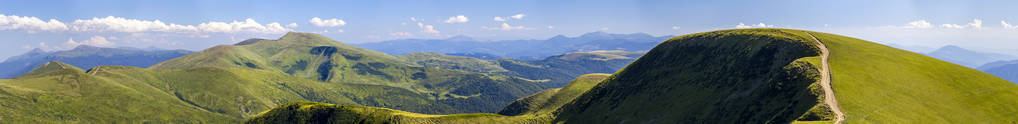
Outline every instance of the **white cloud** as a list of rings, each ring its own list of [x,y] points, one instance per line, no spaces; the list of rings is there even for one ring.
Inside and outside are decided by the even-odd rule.
[[[202,32],[219,33],[235,33],[239,32],[260,33],[277,34],[281,33],[285,33],[292,29],[288,29],[275,22],[264,25],[261,24],[252,19],[249,18],[242,22],[234,21],[229,23],[223,22],[209,22],[200,24],[196,27]]]
[[[917,21],[913,21],[908,23],[904,28],[931,28],[932,26],[932,24],[924,20],[921,20]]]
[[[422,32],[435,34],[439,34],[440,32],[441,31],[436,30],[434,26],[432,25],[425,25],[422,27],[423,31]]]
[[[109,16],[101,18],[96,17],[89,19],[80,19],[67,23],[52,19],[46,22],[35,17],[28,17],[0,15],[0,30],[24,30],[32,33],[40,31],[49,31],[53,32],[60,31],[93,32],[125,32],[129,33],[144,32],[165,32],[188,33],[284,33],[290,29],[285,28],[278,23],[273,22],[265,25],[260,24],[249,18],[242,22],[234,21],[229,23],[212,21],[203,23],[197,26],[166,23],[159,20],[148,20],[130,19],[119,17]]]
[[[556,27],[552,26],[547,26],[547,29],[554,29]]]
[[[504,17],[498,16],[494,17],[494,19],[493,20],[498,22],[507,21],[510,19],[514,19],[518,20],[521,19],[527,15],[521,13],[519,14],[518,14],[510,16]]]
[[[76,31],[87,32],[104,32],[108,31],[123,32],[135,32],[154,31],[163,32],[186,31],[195,31],[198,29],[194,26],[186,25],[171,24],[167,24],[158,20],[151,21],[132,19],[128,19],[120,17],[109,16],[102,18],[93,18],[89,20],[76,20],[72,22],[72,29]]]
[[[317,17],[314,17],[310,20],[309,21],[310,23],[315,26],[322,27],[335,27],[342,26],[346,25],[346,22],[343,20],[338,19],[334,18],[325,20],[323,20]]]
[[[108,41],[105,37],[99,36],[94,36],[90,38],[90,39],[79,42],[74,41],[74,40],[70,38],[64,43],[69,47],[73,47],[81,45],[89,45],[94,46],[109,47],[115,45],[115,43]],[[41,46],[45,46],[45,44],[40,44]]]
[[[1012,25],[1002,20],[1001,23],[1002,27],[1004,27],[1004,29],[1018,29],[1018,25]]]
[[[969,23],[965,25],[951,24],[942,24],[941,27],[950,28],[959,29],[970,28],[981,29],[982,25],[982,21],[978,19],[974,19],[973,22]]]
[[[510,17],[510,18],[517,19],[521,19],[526,15],[524,14],[520,13],[522,14],[518,14],[511,16]]]
[[[7,16],[7,15],[0,14],[0,30],[25,30],[30,32],[43,31],[64,31],[69,29],[67,25],[62,22],[58,21],[54,19],[50,19],[49,21],[44,21],[36,17],[29,17],[25,16],[25,17],[20,16],[12,15]]]
[[[459,15],[451,17],[450,17],[446,20],[443,22],[452,24],[455,23],[464,23],[469,21],[469,19],[463,15]]]
[[[672,26],[671,29],[676,30],[678,30],[682,28],[679,26]]]
[[[501,23],[503,24],[499,27],[490,27],[484,26],[480,27],[483,29],[492,30],[502,30],[506,31],[513,30],[528,30],[533,28],[529,28],[522,26],[512,26],[506,23]]]
[[[761,22],[761,23],[756,24],[752,25],[745,25],[744,23],[740,23],[734,27],[740,29],[745,28],[765,28],[774,27],[774,25],[766,25],[766,24]],[[673,28],[674,30],[674,27]]]
[[[413,34],[412,34],[408,32],[395,32],[388,34],[395,37],[413,37]]]
[[[289,23],[291,24],[287,24],[286,27],[293,28],[295,28],[299,26],[297,23]]]

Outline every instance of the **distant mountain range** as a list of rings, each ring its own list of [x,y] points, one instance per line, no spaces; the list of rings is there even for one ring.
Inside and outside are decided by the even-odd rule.
[[[1012,82],[1013,83],[1014,83],[1018,82],[1018,60],[1011,60],[1007,61],[998,61],[985,64],[977,68],[977,69],[985,72],[999,77]]]
[[[192,53],[191,51],[183,50],[167,50],[155,48],[146,48],[146,49],[127,47],[111,48],[98,47],[85,45],[81,45],[69,50],[57,51],[44,51],[40,49],[34,49],[27,53],[9,58],[4,61],[0,64],[0,78],[13,78],[23,74],[49,61],[58,61],[79,67],[86,68],[90,68],[101,65],[119,65],[126,66],[145,67],[163,61]]]
[[[979,52],[959,47],[957,46],[949,45],[940,48],[929,53],[925,53],[926,55],[946,61],[957,64],[972,68],[976,68],[984,64],[997,61],[1006,60],[1011,60],[1018,59],[1016,56],[994,53]]]
[[[417,52],[456,53],[481,53],[504,57],[522,59],[542,59],[549,56],[558,55],[565,53],[604,50],[643,51],[649,50],[661,42],[674,36],[653,36],[644,33],[622,34],[613,34],[599,31],[584,34],[577,37],[567,37],[563,35],[559,35],[543,40],[512,40],[490,41],[481,41],[465,36],[456,36],[445,39],[409,39],[393,40],[370,43],[354,44],[351,45],[395,55],[402,55]]]

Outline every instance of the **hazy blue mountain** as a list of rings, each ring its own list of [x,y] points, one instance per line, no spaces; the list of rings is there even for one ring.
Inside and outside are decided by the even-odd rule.
[[[977,69],[985,72],[999,77],[1012,82],[1018,82],[1018,60],[1012,60],[1008,61],[998,61],[985,64],[977,68]]]
[[[937,49],[934,47],[919,46],[913,45],[905,45],[890,43],[886,44],[885,45],[901,49],[918,53],[925,53],[930,52]]]
[[[58,51],[45,51],[38,49],[34,49],[27,53],[9,58],[0,63],[0,78],[13,78],[23,74],[41,65],[50,61],[58,61],[63,62],[86,69],[101,65],[116,65],[144,67],[163,61],[192,53],[191,51],[181,50],[167,50],[155,48],[148,48],[142,49],[129,47],[107,48],[81,45],[70,50]]]
[[[558,35],[545,40],[512,40],[490,41],[481,41],[465,36],[456,36],[445,39],[409,39],[393,40],[371,43],[354,44],[355,46],[375,50],[394,55],[403,55],[416,52],[455,53],[485,53],[497,56],[512,58],[531,60],[537,60],[556,55],[573,52],[578,52],[602,50],[645,51],[663,41],[674,36],[662,36],[656,37],[644,33],[622,34],[612,34],[598,31],[584,34],[576,37],[567,37],[562,35]]]
[[[926,55],[946,61],[957,64],[972,68],[975,68],[987,63],[1003,60],[1009,60],[1018,59],[1018,57],[1003,54],[978,52],[951,45],[948,45],[926,54]]]
[[[992,68],[982,69],[981,70],[985,72],[999,77],[1012,82],[1012,83],[1017,82],[1018,82],[1018,63],[1014,63],[1016,61],[1011,61],[1012,63],[1010,64],[1000,65]]]

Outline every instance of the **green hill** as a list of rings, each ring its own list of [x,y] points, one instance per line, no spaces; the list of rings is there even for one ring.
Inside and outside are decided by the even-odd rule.
[[[798,118],[808,110],[817,104],[818,95],[811,92],[810,86],[819,80],[818,63],[811,63],[807,57],[814,57],[819,55],[816,42],[791,33],[778,30],[722,30],[681,36],[665,41],[622,70],[558,110],[555,121],[571,123],[770,123],[788,123]]]
[[[566,89],[552,89],[524,98],[504,109],[503,113],[516,116],[475,116],[452,119],[457,121],[479,119],[471,122],[486,123],[526,121],[540,123],[791,123],[829,123],[834,118],[829,107],[823,103],[825,93],[819,84],[822,72],[830,72],[835,98],[840,109],[844,112],[847,123],[1015,123],[1018,111],[1018,86],[981,72],[918,54],[897,49],[862,40],[824,33],[784,29],[738,29],[707,32],[680,36],[664,42],[622,70],[608,77],[574,99],[558,108],[548,116],[538,115],[552,109],[544,106],[555,101],[554,97]],[[320,121],[310,117],[356,118],[370,122],[404,122],[406,116],[414,120],[453,116],[449,115],[431,115],[401,116],[407,113],[380,112],[384,108],[346,109],[297,109],[291,105],[274,109],[260,115],[250,122],[257,123],[263,120],[281,120]],[[829,50],[828,63],[821,62],[819,42]],[[831,70],[820,70],[822,64],[829,64]],[[500,121],[484,121],[492,118],[507,119]],[[327,108],[344,108],[349,106],[333,106]],[[347,113],[352,112],[358,114],[330,114],[335,113]],[[389,119],[397,116],[402,119]]]
[[[541,116],[547,115],[586,92],[606,78],[610,76],[610,74],[588,74],[578,77],[566,86],[562,88],[553,88],[542,91],[530,96],[522,98],[508,105],[502,110],[498,112],[498,114],[511,116],[518,115],[528,115],[526,114]]]
[[[541,89],[536,82],[514,77],[426,67],[422,67],[398,57],[378,52],[350,46],[317,34],[291,32],[276,40],[265,40],[255,39],[244,42],[240,45],[224,45],[218,46],[192,54],[163,62],[149,67],[156,70],[165,70],[184,69],[198,67],[216,67],[249,68],[284,74],[306,79],[333,83],[379,85],[401,88],[423,95],[427,98],[454,107],[454,110],[406,110],[408,111],[437,114],[445,114],[467,112],[495,112],[505,105],[516,99],[536,92]]]

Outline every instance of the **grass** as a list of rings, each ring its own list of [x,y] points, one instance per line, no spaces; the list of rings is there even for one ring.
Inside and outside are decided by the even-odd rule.
[[[497,114],[514,116],[517,115],[544,116],[550,116],[550,114],[567,103],[578,97],[592,88],[603,80],[610,76],[610,74],[585,74],[577,78],[563,88],[551,88],[530,96],[522,98],[510,104],[497,113]]]
[[[837,35],[818,32],[814,34],[826,43],[831,52],[830,64],[832,69],[833,87],[841,107],[847,116],[847,123],[1002,123],[1013,123],[1018,122],[1018,97],[1018,85],[979,71],[943,61],[916,53],[906,51],[858,39]]]

